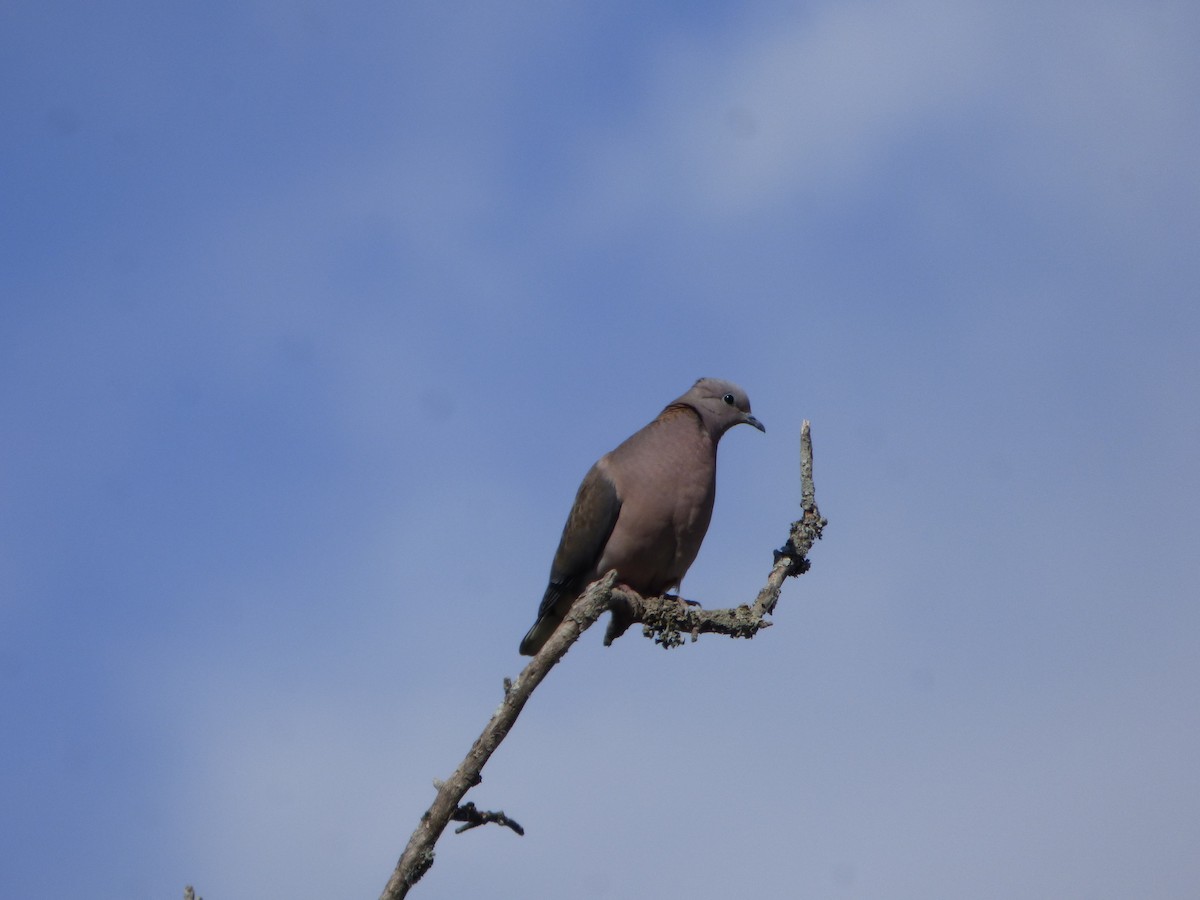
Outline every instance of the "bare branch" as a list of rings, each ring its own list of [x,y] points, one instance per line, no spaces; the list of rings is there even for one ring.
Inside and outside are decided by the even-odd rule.
[[[616,573],[612,571],[589,587],[575,603],[562,624],[513,682],[507,684],[501,704],[463,761],[448,780],[440,784],[434,801],[415,830],[381,896],[381,900],[397,900],[406,896],[409,890],[425,873],[434,861],[434,845],[459,810],[459,803],[468,790],[480,782],[482,768],[512,727],[532,692],[564,655],[583,631],[597,620],[608,607]]]
[[[523,835],[523,828],[502,813],[480,812],[473,803],[459,804],[468,790],[481,782],[482,768],[512,727],[531,694],[582,633],[609,609],[613,617],[605,637],[606,646],[635,622],[641,623],[645,634],[666,647],[680,646],[686,633],[695,641],[702,632],[749,638],[772,624],[767,617],[774,611],[784,579],[809,571],[808,554],[826,524],[817,507],[812,476],[812,451],[809,422],[805,420],[801,432],[802,519],[792,523],[785,545],[774,553],[774,562],[766,583],[752,604],[726,609],[706,610],[675,597],[642,598],[628,589],[616,589],[616,571],[611,571],[588,587],[572,607],[564,621],[513,682],[505,679],[503,701],[461,764],[446,782],[436,782],[437,795],[414,831],[380,899],[399,900],[428,870],[434,861],[434,846],[451,820],[468,823],[456,830],[461,832],[490,822],[503,825]]]

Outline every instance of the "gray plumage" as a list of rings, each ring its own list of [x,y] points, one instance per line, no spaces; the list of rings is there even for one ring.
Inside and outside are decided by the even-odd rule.
[[[643,596],[658,596],[679,585],[698,553],[710,521],[715,495],[716,451],[721,436],[732,426],[745,423],[765,432],[763,425],[753,416],[745,391],[730,382],[703,377],[648,424],[612,451],[601,457],[583,479],[563,531],[536,622],[519,645],[522,655],[535,655],[566,615],[574,601],[588,584],[614,567],[621,582]]]

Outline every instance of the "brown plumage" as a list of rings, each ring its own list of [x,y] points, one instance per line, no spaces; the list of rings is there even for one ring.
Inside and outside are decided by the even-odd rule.
[[[520,653],[533,656],[550,637],[584,587],[614,567],[621,582],[644,596],[657,596],[678,587],[697,554],[709,525],[715,496],[716,450],[721,436],[734,425],[745,423],[765,432],[761,423],[750,414],[750,404],[745,392],[730,382],[702,377],[688,392],[670,404],[650,423],[597,461],[583,480],[565,524],[536,622],[521,642]]]

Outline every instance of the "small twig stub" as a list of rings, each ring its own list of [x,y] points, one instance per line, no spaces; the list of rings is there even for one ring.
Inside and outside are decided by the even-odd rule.
[[[455,829],[455,833],[462,833],[473,828],[492,823],[507,827],[520,835],[524,836],[524,829],[520,824],[510,818],[502,811],[484,811],[478,810],[473,802],[469,802],[458,807],[451,817],[452,820],[466,823]]]

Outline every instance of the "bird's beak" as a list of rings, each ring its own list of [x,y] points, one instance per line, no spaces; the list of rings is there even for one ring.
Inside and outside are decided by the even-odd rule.
[[[756,418],[748,413],[744,415],[743,422],[765,433],[765,426]]]

